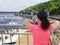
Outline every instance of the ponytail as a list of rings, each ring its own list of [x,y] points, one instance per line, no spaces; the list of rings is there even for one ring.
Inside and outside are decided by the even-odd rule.
[[[50,25],[49,20],[45,19],[43,19],[41,25],[43,30],[48,29]]]
[[[47,20],[48,16],[47,13],[44,11],[40,11],[37,13],[37,17],[41,20],[42,24],[41,22],[42,29],[44,29],[44,30],[48,28],[49,28],[50,24],[48,18]]]

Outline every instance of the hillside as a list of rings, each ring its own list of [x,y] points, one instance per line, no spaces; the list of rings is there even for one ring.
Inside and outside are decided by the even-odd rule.
[[[42,3],[29,7],[25,9],[26,13],[28,11],[35,11],[33,10],[38,11],[44,8],[46,10],[44,11],[50,12],[50,15],[60,15],[60,0],[49,0],[51,1]]]

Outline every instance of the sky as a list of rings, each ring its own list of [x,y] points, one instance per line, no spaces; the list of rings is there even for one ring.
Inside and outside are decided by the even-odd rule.
[[[0,0],[0,11],[11,11],[9,12],[13,11],[11,12],[18,12],[16,11],[20,12],[19,11],[31,6],[36,4],[49,1],[50,0]]]

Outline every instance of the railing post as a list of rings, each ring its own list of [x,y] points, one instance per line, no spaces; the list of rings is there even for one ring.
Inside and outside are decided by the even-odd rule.
[[[10,35],[10,42],[12,42],[11,33]]]
[[[20,45],[20,35],[18,34],[19,41],[19,45]]]
[[[20,35],[18,33],[19,44],[20,45]],[[19,31],[17,27],[17,33]]]
[[[27,33],[27,45],[29,45],[29,38]]]
[[[2,38],[2,45],[3,45],[3,34],[1,34]]]

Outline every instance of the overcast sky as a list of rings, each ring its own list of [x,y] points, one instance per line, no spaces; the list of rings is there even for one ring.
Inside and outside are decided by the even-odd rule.
[[[24,9],[32,5],[33,5],[44,2],[49,1],[47,0],[0,0],[0,11],[19,11]]]

